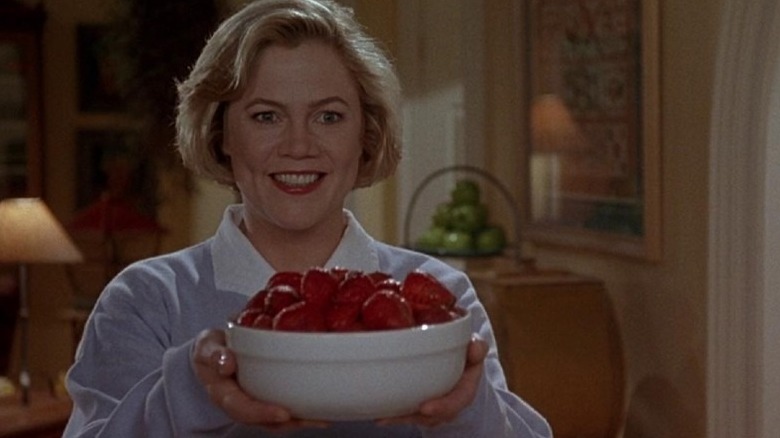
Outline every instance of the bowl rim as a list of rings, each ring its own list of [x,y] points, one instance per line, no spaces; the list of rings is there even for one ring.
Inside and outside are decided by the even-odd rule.
[[[426,354],[431,354],[454,348],[461,348],[470,341],[472,330],[471,323],[472,315],[470,310],[464,309],[466,314],[454,320],[437,324],[425,324],[403,329],[382,330],[353,332],[305,332],[279,331],[241,326],[233,321],[228,321],[226,331],[228,347],[237,354],[270,359],[289,360],[304,360],[345,361],[387,359]]]
[[[227,321],[228,328],[233,328],[244,329],[259,332],[269,332],[285,336],[300,336],[305,337],[309,336],[328,337],[336,337],[340,338],[347,337],[376,337],[377,334],[390,333],[422,331],[435,330],[444,330],[448,326],[455,325],[465,319],[469,319],[471,315],[471,310],[462,307],[460,311],[466,312],[459,317],[452,320],[440,323],[430,324],[422,324],[404,328],[379,330],[348,331],[340,332],[330,331],[312,332],[298,331],[276,330],[243,326],[236,323],[234,317]]]

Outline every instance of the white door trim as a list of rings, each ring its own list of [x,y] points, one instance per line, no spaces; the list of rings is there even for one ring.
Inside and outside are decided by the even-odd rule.
[[[775,0],[724,1],[714,89],[710,166],[709,286],[707,426],[709,438],[757,437],[766,438],[775,437],[780,427],[780,313],[780,254],[780,224],[777,194],[780,189],[779,153],[780,145],[780,61],[780,4]]]

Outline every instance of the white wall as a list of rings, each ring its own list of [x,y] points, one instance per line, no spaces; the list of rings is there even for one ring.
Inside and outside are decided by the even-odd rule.
[[[401,216],[411,214],[412,221],[409,234],[412,241],[426,226],[437,203],[446,200],[457,175],[446,175],[426,186],[414,211],[408,212],[410,198],[423,179],[438,169],[458,164],[482,165],[484,147],[482,53],[483,36],[481,26],[482,3],[477,0],[406,0],[398,3],[399,13],[398,65],[404,91],[403,115],[404,131],[404,156],[399,170],[397,208]],[[404,222],[400,219],[398,234],[402,239],[404,235]]]

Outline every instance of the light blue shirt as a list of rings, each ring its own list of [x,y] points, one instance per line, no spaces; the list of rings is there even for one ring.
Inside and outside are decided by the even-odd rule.
[[[75,405],[64,436],[81,437],[270,437],[263,429],[234,423],[211,402],[195,375],[189,358],[195,336],[206,328],[225,328],[227,320],[240,312],[249,297],[262,287],[274,271],[239,229],[243,205],[228,206],[216,235],[203,242],[180,251],[140,261],[128,267],[108,284],[98,300],[88,321],[72,367],[68,373],[66,385]],[[282,436],[299,438],[308,437],[461,437],[466,438],[551,437],[550,427],[540,415],[508,389],[499,363],[492,329],[473,287],[465,274],[434,258],[376,241],[367,234],[348,210],[348,225],[341,242],[326,264],[369,272],[380,270],[400,279],[415,268],[430,272],[457,295],[458,305],[472,310],[473,331],[491,344],[482,379],[473,403],[452,422],[434,429],[405,425],[380,427],[371,422],[337,422],[328,429],[301,430]]]

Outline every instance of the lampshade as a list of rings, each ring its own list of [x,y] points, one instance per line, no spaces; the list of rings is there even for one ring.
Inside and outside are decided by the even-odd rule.
[[[64,229],[41,199],[35,198],[14,198],[0,201],[0,262],[15,263],[71,263],[80,262],[83,258],[81,253],[70,238]]]
[[[588,148],[587,141],[580,128],[575,121],[568,107],[561,97],[553,94],[547,94],[536,97],[531,109],[531,138],[534,151],[559,153],[581,151]]]

